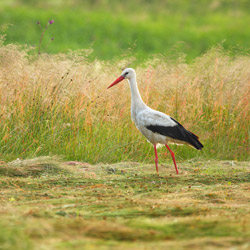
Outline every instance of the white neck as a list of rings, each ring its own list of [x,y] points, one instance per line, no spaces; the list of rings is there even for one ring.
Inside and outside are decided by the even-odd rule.
[[[136,80],[136,76],[133,76],[128,80],[129,82],[131,93],[131,109],[132,113],[134,112],[138,113],[137,112],[147,107],[145,103],[143,101],[140,94],[138,89]]]

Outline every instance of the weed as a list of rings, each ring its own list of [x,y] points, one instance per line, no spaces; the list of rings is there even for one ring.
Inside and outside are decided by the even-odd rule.
[[[38,55],[42,54],[41,53],[41,47],[43,39],[44,36],[47,29],[48,29],[49,25],[52,25],[54,22],[53,18],[52,20],[49,20],[47,24],[46,24],[44,28],[42,28],[40,21],[37,21],[37,26],[38,24],[41,30],[41,35],[39,41],[38,51]],[[52,37],[51,40],[52,41],[55,39]]]

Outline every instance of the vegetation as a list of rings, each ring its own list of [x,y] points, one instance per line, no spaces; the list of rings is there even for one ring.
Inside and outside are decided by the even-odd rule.
[[[245,0],[235,1],[222,0],[212,1],[208,0],[198,1],[188,1],[184,0],[172,1],[168,0],[162,1],[157,0],[151,1],[142,0],[138,1],[92,1],[24,1],[19,0],[7,5],[3,1],[0,11],[0,24],[11,24],[6,31],[6,43],[15,43],[28,44],[36,47],[37,53],[41,29],[35,22],[40,21],[43,26],[51,19],[55,20],[54,25],[49,28],[44,38],[41,51],[52,53],[65,52],[71,49],[94,49],[89,59],[110,59],[135,56],[137,65],[145,60],[152,58],[152,54],[160,54],[168,58],[177,58],[181,55],[185,55],[188,63],[216,45],[221,44],[225,49],[230,50],[233,54],[244,53],[249,53],[249,46],[250,34],[245,24],[250,23],[250,2]],[[52,37],[54,41],[50,42]]]
[[[129,65],[129,61],[105,62],[100,61],[88,62],[85,58],[86,51],[73,52],[69,54],[47,55],[43,54],[37,59],[28,58],[27,49],[9,45],[0,47],[1,66],[0,79],[1,120],[0,127],[0,157],[5,160],[9,160],[46,155],[61,155],[70,160],[81,160],[93,163],[103,162],[136,161],[152,162],[153,156],[152,147],[136,129],[130,118],[130,92],[125,81],[115,88],[107,90],[107,86],[120,75],[122,68]],[[186,146],[175,148],[178,160],[195,158],[205,158],[249,160],[250,95],[249,74],[249,57],[239,56],[232,58],[218,48],[196,59],[194,63],[187,65],[180,60],[176,62],[166,61],[160,58],[153,61],[148,61],[145,67],[136,67],[139,86],[143,98],[151,107],[169,114],[178,120],[190,130],[199,135],[205,146],[201,152]],[[159,153],[161,161],[166,161],[166,150],[162,149]]]
[[[248,199],[249,195],[250,125],[250,68],[249,45],[250,35],[246,27],[250,20],[248,0],[185,1],[157,0],[122,1],[107,0],[56,0],[2,0],[0,4],[0,167],[0,249],[8,250],[17,249],[156,249],[225,249],[234,248],[249,249],[250,228]],[[111,89],[106,89],[120,74],[123,68],[130,66],[136,69],[139,87],[144,101],[150,106],[174,117],[188,129],[198,135],[205,147],[201,152],[186,146],[170,146],[176,154],[180,175],[176,175],[171,158],[164,148],[159,149],[160,175],[155,173],[153,148],[136,129],[130,118],[130,93],[126,81]]]
[[[63,162],[55,158],[42,157],[25,161],[17,160],[7,164],[2,162],[0,169],[1,202],[0,209],[0,243],[1,249],[97,249],[156,249],[191,249],[228,249],[235,246],[240,249],[249,248],[248,242],[250,229],[248,198],[249,194],[249,163],[243,162],[190,161],[180,164],[181,175],[177,176],[173,166],[169,164],[160,166],[160,176],[156,175],[152,164],[148,165],[137,163],[122,163],[111,165],[91,165],[87,163],[74,162]]]

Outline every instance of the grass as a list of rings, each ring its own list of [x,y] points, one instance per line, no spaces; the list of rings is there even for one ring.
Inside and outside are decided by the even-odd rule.
[[[249,2],[244,0],[236,1],[180,1],[125,1],[122,6],[118,1],[92,1],[52,1],[15,0],[0,2],[0,23],[2,30],[0,37],[0,243],[0,249],[155,249],[249,249],[249,185],[250,135],[249,34],[245,27],[249,20]],[[122,69],[129,66],[135,67],[143,99],[151,107],[171,115],[187,128],[197,134],[205,147],[201,152],[186,146],[181,147],[171,146],[176,155],[180,173],[177,177],[169,156],[164,149],[159,149],[160,167],[160,175],[155,174],[152,147],[135,128],[130,119],[130,95],[127,83],[123,82],[115,88],[107,90],[107,86],[120,75]],[[36,24],[38,20],[44,25],[51,19],[56,20],[46,31],[40,54],[36,54],[41,31]]]
[[[0,168],[1,201],[0,210],[1,229],[0,244],[3,249],[12,249],[18,245],[18,249],[89,249],[93,248],[108,249],[154,249],[164,249],[168,248],[175,249],[203,249],[227,249],[231,247],[245,248],[249,247],[249,208],[248,204],[249,162],[213,161],[188,161],[179,163],[180,175],[176,176],[174,168],[171,162],[160,166],[160,176],[155,174],[154,164],[128,163],[91,165],[83,162],[65,162],[56,158],[43,157],[23,161],[19,160],[7,163],[2,162]],[[13,169],[18,170],[14,176]]]
[[[119,4],[115,1],[95,1],[97,4],[92,4],[88,1],[72,1],[72,4],[49,1],[14,1],[9,5],[2,3],[2,8],[0,12],[0,25],[11,24],[6,31],[6,44],[13,43],[29,44],[37,48],[41,31],[36,23],[39,19],[43,26],[52,18],[56,21],[46,32],[42,46],[42,51],[52,53],[66,52],[70,49],[94,49],[88,59],[93,60],[97,59],[108,60],[115,58],[135,56],[137,64],[152,58],[152,54],[160,54],[168,58],[177,58],[181,55],[186,55],[187,62],[191,62],[198,56],[202,55],[214,46],[220,44],[226,49],[236,54],[241,53],[249,53],[249,42],[250,36],[245,24],[250,22],[248,1],[237,1],[238,3],[220,0],[213,4],[209,1],[193,2],[189,4],[185,1],[141,1],[137,3],[133,1],[127,1]],[[54,41],[50,42],[53,36]]]
[[[13,45],[1,45],[0,50],[1,63],[0,80],[1,119],[0,124],[0,159],[5,160],[23,159],[46,155],[61,155],[69,160],[81,160],[93,163],[102,162],[106,163],[126,161],[152,162],[154,155],[152,147],[136,129],[130,118],[130,95],[128,86],[125,81],[115,88],[107,90],[107,86],[121,73],[121,69],[129,65],[131,59],[120,61],[99,61],[89,62],[82,51],[78,51],[67,54],[49,55],[43,54],[38,58],[29,56],[29,48]],[[191,64],[185,64],[181,58],[176,61],[166,61],[160,57],[149,61],[144,65],[136,68],[139,86],[144,101],[153,108],[169,114],[180,122],[188,129],[199,135],[202,142],[205,146],[201,153],[187,146],[179,147],[172,147],[176,154],[178,161],[191,158],[243,160],[249,160],[250,95],[249,80],[249,56],[231,56],[220,48],[215,48],[197,59]],[[159,149],[160,161],[165,161],[167,156],[165,149]]]

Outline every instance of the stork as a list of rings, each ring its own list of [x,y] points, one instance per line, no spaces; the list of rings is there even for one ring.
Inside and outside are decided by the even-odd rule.
[[[122,80],[126,79],[128,80],[131,92],[131,114],[132,120],[135,124],[138,130],[146,137],[148,141],[152,143],[154,147],[155,157],[155,163],[157,174],[158,172],[158,165],[157,144],[164,144],[169,151],[171,155],[175,168],[177,175],[178,171],[174,153],[167,144],[186,144],[192,146],[198,150],[202,150],[203,146],[199,140],[198,136],[191,132],[187,130],[178,122],[173,118],[161,112],[152,109],[145,104],[142,99],[137,86],[136,75],[135,70],[131,68],[127,68],[122,72],[121,76],[116,79],[108,88],[110,88],[122,81]]]

